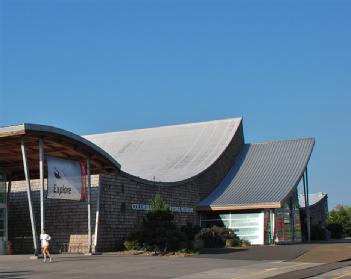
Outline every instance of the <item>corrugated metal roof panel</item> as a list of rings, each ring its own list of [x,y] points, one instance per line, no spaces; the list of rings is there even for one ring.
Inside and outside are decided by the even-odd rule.
[[[175,182],[184,180],[192,177],[200,173],[206,169],[217,160],[218,157],[222,154],[233,138],[241,122],[242,118],[233,118],[224,120],[168,126],[154,128],[90,135],[85,137],[106,151],[120,163],[123,171],[135,176],[152,181],[165,182]]]
[[[277,203],[282,201],[298,183],[310,157],[314,144],[314,139],[301,139],[297,140],[277,141],[258,144],[245,144],[235,163],[227,175],[221,183],[209,196],[199,203],[199,207],[214,207],[231,206]]]

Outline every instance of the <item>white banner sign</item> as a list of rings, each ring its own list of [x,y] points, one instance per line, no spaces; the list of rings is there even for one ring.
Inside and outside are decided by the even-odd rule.
[[[86,173],[84,164],[78,161],[69,160],[53,157],[47,157],[48,177],[48,191],[47,198],[54,199],[82,200],[84,200],[86,195],[85,181],[85,177]]]

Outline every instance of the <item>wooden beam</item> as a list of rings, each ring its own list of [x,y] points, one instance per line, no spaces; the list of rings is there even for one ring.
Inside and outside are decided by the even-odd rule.
[[[230,210],[232,211],[241,210],[258,209],[269,208],[267,209],[276,208],[281,208],[281,203],[277,202],[279,203],[258,204],[238,205],[218,206],[199,207],[195,210],[200,211],[226,211]]]

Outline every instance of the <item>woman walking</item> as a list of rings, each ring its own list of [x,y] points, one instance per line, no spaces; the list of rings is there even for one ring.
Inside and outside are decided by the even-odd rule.
[[[49,258],[51,263],[52,261],[52,257],[49,251],[49,242],[51,239],[50,235],[47,234],[45,230],[44,228],[40,236],[42,251],[44,258],[44,262],[46,262],[47,255]]]

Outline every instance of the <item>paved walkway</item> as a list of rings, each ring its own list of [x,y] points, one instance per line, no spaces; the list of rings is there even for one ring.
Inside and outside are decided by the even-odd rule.
[[[240,249],[236,248],[230,249],[203,249],[202,253],[196,257],[207,258],[212,258],[236,260],[276,260],[291,261],[293,260],[301,262],[329,263],[351,259],[351,242],[343,242],[339,241],[334,243],[328,242],[316,242],[300,244],[284,245],[260,246],[253,246],[246,249]]]
[[[304,263],[273,261],[231,260],[201,258],[189,257],[166,257],[102,255],[100,256],[57,256],[52,263],[43,263],[42,260],[30,260],[28,256],[0,256],[0,278],[11,278],[15,279],[30,278],[48,278],[52,279],[71,278],[97,278],[101,279],[108,278],[139,279],[164,279],[168,278],[187,279],[252,279],[265,278],[290,271],[318,265],[311,263]]]
[[[268,278],[281,279],[285,279],[308,278],[312,276],[318,276],[322,274],[334,271],[341,268],[346,268],[351,265],[351,243],[348,241],[338,241],[334,243],[326,242],[303,244],[269,246],[250,247],[248,250],[238,249],[206,249],[204,254],[197,256],[199,257],[238,260],[244,260],[248,259],[253,260],[275,260],[299,262],[312,263],[318,263],[321,265],[315,266],[311,266],[301,269],[283,272]],[[350,276],[346,273],[342,278]],[[326,278],[333,278],[331,277],[323,277]]]
[[[338,270],[345,268],[349,269],[351,265],[351,261],[346,261],[348,262],[341,262],[331,263],[315,266],[309,267],[305,269],[290,271],[292,272],[282,273],[275,276],[269,277],[271,279],[295,279],[299,278],[299,279],[315,277],[324,276],[321,278],[336,278],[334,277],[327,277],[330,276],[325,274],[334,274],[332,273],[340,274],[344,274],[344,272]],[[346,275],[342,277],[348,276],[348,274],[347,273]]]
[[[320,244],[295,244],[293,245],[283,245],[261,246],[253,246],[246,249],[240,249],[236,248],[230,249],[203,249],[202,253],[195,257],[206,258],[212,258],[234,260],[272,260],[291,261],[305,253],[314,247]]]
[[[351,243],[334,243],[332,244],[322,244],[314,246],[305,253],[296,259],[296,261],[303,262],[308,262],[329,263],[341,261],[351,260]]]
[[[319,276],[309,277],[312,279],[342,279],[340,278],[346,279],[350,279],[351,277],[351,266],[347,266],[349,267],[346,267],[335,270],[323,274],[317,275]]]

